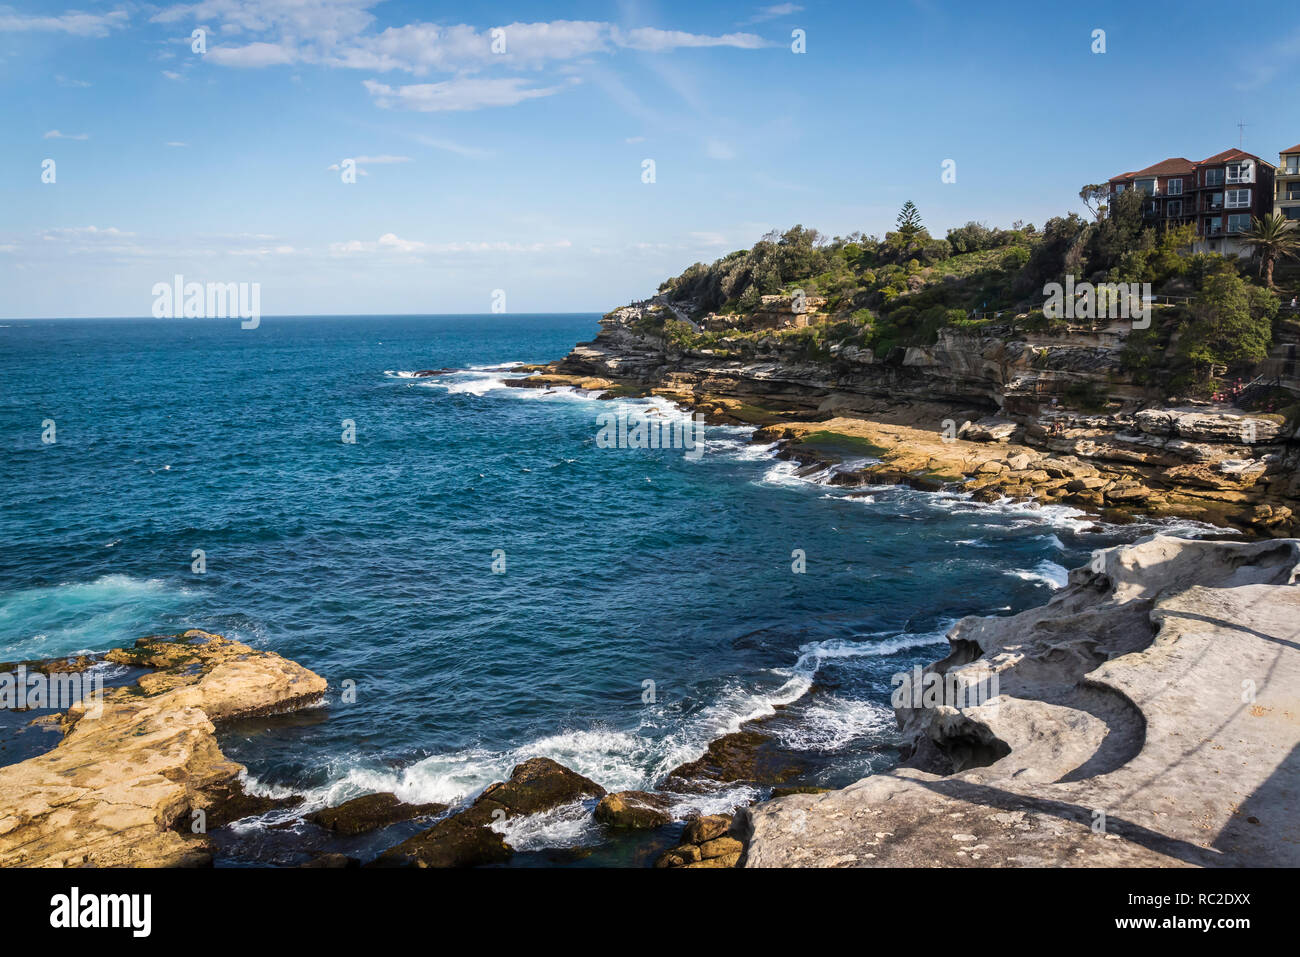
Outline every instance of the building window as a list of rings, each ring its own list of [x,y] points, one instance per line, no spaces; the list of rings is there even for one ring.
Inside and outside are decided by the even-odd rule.
[[[1206,209],[1211,210],[1219,210],[1223,208],[1224,196],[1223,192],[1213,192],[1206,195]]]
[[[1285,207],[1282,211],[1287,220],[1300,221],[1300,207]]]
[[[1181,200],[1169,200],[1167,203],[1167,218],[1181,218],[1183,214],[1183,205]]]
[[[1222,224],[1220,218],[1214,218],[1205,220],[1204,233],[1206,237],[1219,235],[1222,231]]]
[[[1221,168],[1213,168],[1204,171],[1205,180],[1203,185],[1211,187],[1224,185],[1224,170]]]
[[[1232,214],[1227,217],[1227,232],[1231,234],[1246,231],[1249,227],[1251,218],[1249,214]]]
[[[1253,181],[1251,175],[1251,165],[1248,163],[1237,163],[1233,164],[1228,164],[1226,182],[1230,184],[1237,183],[1248,183]]]
[[[1116,184],[1114,187],[1114,193],[1117,195],[1125,191],[1126,187],[1124,184]]]
[[[1183,190],[1181,177],[1167,180],[1167,191],[1168,195],[1182,195]]]
[[[1153,195],[1156,191],[1156,179],[1152,178],[1140,179],[1135,182],[1135,188],[1143,192],[1148,195]]]
[[[1249,208],[1251,204],[1249,189],[1226,190],[1226,206],[1230,209],[1234,209]]]
[[[1294,155],[1284,157],[1285,167],[1282,171],[1287,175],[1295,175],[1300,174],[1300,156]]]

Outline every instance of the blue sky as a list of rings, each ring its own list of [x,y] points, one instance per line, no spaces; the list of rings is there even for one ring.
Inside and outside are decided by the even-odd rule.
[[[1228,43],[1221,3],[979,3],[926,0],[856,4],[600,3],[408,3],[395,0],[214,0],[183,4],[46,0],[0,6],[0,316],[149,315],[153,285],[181,272],[189,281],[260,282],[263,314],[487,312],[494,289],[505,289],[508,312],[602,311],[652,292],[663,278],[798,222],[830,234],[885,232],[904,200],[914,200],[933,233],[975,218],[999,226],[1080,210],[1078,187],[1173,155],[1199,159],[1236,144],[1244,120],[1246,148],[1276,163],[1278,151],[1300,141],[1300,115],[1290,104],[1300,73],[1300,34],[1271,3],[1237,5],[1240,42]],[[349,157],[363,174],[344,184],[337,166]],[[192,30],[206,30],[206,53],[193,53]],[[945,159],[956,161],[956,183],[940,181]],[[1095,29],[1106,30],[1106,53],[1091,52]],[[806,34],[806,53],[790,49],[796,28]],[[655,162],[655,183],[641,182],[645,159]],[[55,183],[40,179],[46,159],[55,161]],[[493,52],[493,28],[503,30],[505,53]]]

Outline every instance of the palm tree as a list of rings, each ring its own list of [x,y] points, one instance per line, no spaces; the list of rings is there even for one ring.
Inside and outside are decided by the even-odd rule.
[[[1300,258],[1300,233],[1293,222],[1287,219],[1279,212],[1261,219],[1252,217],[1251,228],[1240,235],[1242,242],[1251,247],[1260,258],[1260,274],[1264,276],[1268,287],[1273,288],[1273,274],[1276,261],[1282,256]]]

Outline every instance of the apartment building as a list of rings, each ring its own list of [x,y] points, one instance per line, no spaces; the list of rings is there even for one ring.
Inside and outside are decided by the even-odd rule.
[[[1250,228],[1251,219],[1271,215],[1274,205],[1274,183],[1276,166],[1240,149],[1229,149],[1200,161],[1192,161],[1181,157],[1168,159],[1141,170],[1124,173],[1109,180],[1111,195],[1115,196],[1127,189],[1137,189],[1146,196],[1142,214],[1147,220],[1162,227],[1189,224],[1195,225],[1194,251],[1220,253],[1226,255],[1249,255],[1251,250],[1234,237]]]
[[[1275,176],[1276,188],[1274,211],[1293,221],[1300,221],[1300,144],[1281,152],[1279,165]]]

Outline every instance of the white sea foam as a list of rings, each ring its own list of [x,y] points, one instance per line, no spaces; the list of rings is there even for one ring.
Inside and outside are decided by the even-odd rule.
[[[1005,573],[1024,580],[1031,581],[1046,585],[1054,590],[1062,589],[1068,582],[1068,570],[1055,562],[1045,560],[1040,562],[1031,570],[1015,569],[1009,570]]]
[[[783,745],[794,750],[811,750],[830,752],[841,750],[866,737],[878,737],[891,731],[894,726],[894,711],[873,701],[848,699],[832,695],[819,696],[800,711],[798,723],[778,726],[777,735]]]
[[[668,771],[702,756],[711,741],[739,730],[747,722],[774,714],[778,706],[792,704],[807,693],[819,668],[828,660],[885,655],[942,641],[948,624],[942,630],[921,634],[878,633],[858,640],[836,639],[804,644],[791,668],[772,670],[774,680],[761,689],[735,679],[724,686],[708,706],[678,722],[661,708],[648,711],[636,732],[600,727],[564,730],[506,751],[472,749],[430,756],[401,769],[367,767],[361,754],[350,757],[331,784],[308,791],[305,811],[335,805],[365,793],[388,791],[407,803],[466,803],[492,782],[506,779],[515,765],[534,757],[548,757],[613,791],[652,788]],[[811,722],[806,732],[789,731],[791,747],[839,748],[870,732],[877,724],[879,705],[831,698],[810,707]],[[499,828],[511,845],[521,849],[589,843],[592,837],[589,807],[570,806],[527,818],[507,820]],[[695,813],[722,812],[756,799],[757,791],[745,786],[725,785],[701,794],[671,795],[671,812],[678,820]],[[266,787],[250,776],[244,784],[249,793],[284,796],[284,789]]]

